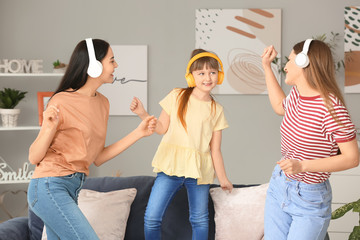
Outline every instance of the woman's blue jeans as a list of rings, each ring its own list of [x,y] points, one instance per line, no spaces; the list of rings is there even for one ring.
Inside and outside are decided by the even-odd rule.
[[[208,208],[209,184],[201,185],[197,185],[197,180],[192,178],[169,176],[161,172],[162,173],[158,173],[151,192],[145,214],[145,240],[161,240],[161,225],[164,214],[169,204],[178,190],[185,186],[187,190],[189,205],[190,222],[192,227],[192,240],[208,240],[208,231],[209,225]]]
[[[293,180],[287,178],[278,165],[274,168],[267,194],[265,208],[265,219],[264,223],[265,233],[265,240],[324,240],[331,217],[331,209],[332,191],[328,180],[322,183],[316,184],[308,184]]]
[[[99,240],[95,232],[79,208],[77,204],[78,195],[85,180],[85,175],[82,173],[76,173],[61,177],[48,177],[32,179],[30,182],[28,189],[28,203],[30,208],[36,215],[42,219],[46,227],[46,231],[48,240],[56,240],[60,239],[73,240]]]

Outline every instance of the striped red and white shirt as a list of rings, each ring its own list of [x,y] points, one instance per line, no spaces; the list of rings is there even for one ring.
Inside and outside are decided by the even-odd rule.
[[[296,87],[293,87],[290,93],[283,101],[283,106],[285,110],[285,114],[280,128],[281,134],[281,149],[282,159],[308,160],[312,160],[321,158],[325,158],[336,155],[338,151],[338,147],[337,143],[345,142],[353,140],[356,136],[356,130],[354,125],[351,120],[347,110],[336,97],[331,97],[334,110],[339,120],[342,124],[337,123],[331,115],[320,96],[310,97],[304,97],[300,95]],[[311,184],[316,183],[320,183],[326,181],[330,176],[330,172],[304,172],[292,175],[285,174],[290,178],[299,181]]]

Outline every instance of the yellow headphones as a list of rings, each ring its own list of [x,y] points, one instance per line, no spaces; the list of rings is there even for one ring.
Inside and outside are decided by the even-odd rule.
[[[215,54],[208,52],[203,52],[201,53],[200,53],[191,58],[188,64],[185,76],[188,86],[189,87],[194,87],[196,86],[194,77],[193,76],[189,71],[190,68],[193,62],[200,58],[205,57],[211,57],[217,60],[220,65],[221,69],[222,70],[218,72],[218,85],[222,84],[224,77],[223,66],[221,61]]]

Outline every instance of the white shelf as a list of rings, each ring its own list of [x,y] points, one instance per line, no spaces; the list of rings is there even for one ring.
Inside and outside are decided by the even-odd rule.
[[[22,130],[40,130],[41,127],[39,126],[19,126],[15,127],[0,127],[0,131],[7,131]]]
[[[59,77],[64,75],[64,73],[0,73],[0,76],[7,77],[39,77],[44,77],[49,76],[47,77],[59,76]]]

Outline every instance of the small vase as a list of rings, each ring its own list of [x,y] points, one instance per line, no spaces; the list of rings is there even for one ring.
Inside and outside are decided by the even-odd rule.
[[[66,69],[66,67],[62,67],[64,68],[53,68],[53,73],[65,73]]]
[[[0,112],[2,121],[2,125],[3,127],[7,127],[11,128],[12,127],[16,127],[17,125],[17,123],[18,117],[20,113],[20,109],[0,109]]]

